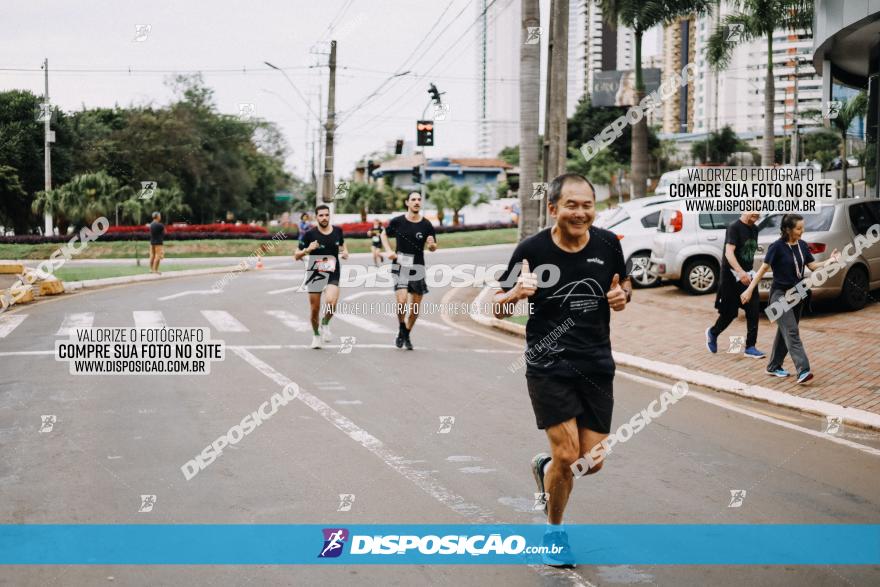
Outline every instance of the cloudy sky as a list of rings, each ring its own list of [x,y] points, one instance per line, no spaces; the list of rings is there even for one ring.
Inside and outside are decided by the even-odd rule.
[[[49,58],[51,101],[66,110],[100,106],[168,103],[173,95],[164,82],[174,72],[202,71],[207,84],[215,90],[215,102],[222,113],[238,114],[240,103],[254,103],[257,115],[280,124],[292,151],[287,163],[300,174],[306,161],[307,117],[314,135],[320,85],[326,110],[327,67],[327,56],[314,53],[329,50],[330,33],[338,42],[337,108],[345,119],[338,132],[336,169],[343,174],[363,155],[396,138],[414,139],[414,124],[428,100],[427,84],[434,81],[452,107],[437,154],[472,152],[476,127],[475,30],[477,10],[471,0],[352,0],[233,2],[228,0],[200,1],[189,0],[140,2],[80,0],[76,2],[17,0],[5,2],[0,27],[0,90],[19,88],[43,93],[42,59]],[[134,41],[137,24],[150,24],[150,33],[143,42]],[[296,89],[278,72],[266,67],[265,60],[285,69]],[[395,72],[413,72],[385,83]]]
[[[399,137],[414,141],[415,125],[428,100],[427,85],[434,81],[451,108],[448,120],[437,125],[437,145],[430,155],[473,155],[477,130],[476,24],[478,10],[473,0],[270,0],[258,2],[189,0],[114,1],[6,0],[0,22],[0,90],[27,89],[41,95],[43,86],[42,59],[49,58],[51,101],[67,111],[88,107],[139,104],[167,105],[173,94],[164,82],[176,72],[202,72],[206,83],[214,90],[217,107],[224,113],[239,114],[239,103],[254,103],[256,115],[279,124],[289,144],[288,168],[302,176],[308,157],[307,143],[314,138],[320,91],[326,112],[327,58],[330,37],[338,41],[337,107],[341,121],[336,143],[336,176],[348,175],[356,161]],[[145,40],[136,41],[136,25],[150,25]],[[279,72],[266,67],[265,60],[284,69],[293,85]],[[550,0],[542,0],[542,16],[546,16]],[[394,74],[407,71],[411,73],[391,79]]]

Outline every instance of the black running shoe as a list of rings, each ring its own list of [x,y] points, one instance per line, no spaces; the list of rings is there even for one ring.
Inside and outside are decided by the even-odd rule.
[[[413,350],[413,346],[408,333],[403,341],[406,349],[409,350]]]
[[[403,334],[399,332],[395,340],[395,346],[399,349],[403,347],[404,341],[404,336]]]

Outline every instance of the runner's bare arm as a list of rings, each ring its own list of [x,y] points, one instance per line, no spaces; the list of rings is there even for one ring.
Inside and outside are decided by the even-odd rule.
[[[536,274],[531,272],[528,261],[524,259],[522,262],[522,266],[520,275],[515,286],[507,292],[500,291],[496,293],[494,297],[493,312],[495,318],[499,319],[503,319],[513,314],[513,306],[519,301],[528,298],[536,292],[537,288],[537,278]]]
[[[343,243],[340,248],[341,252],[340,256],[342,260],[347,260],[349,256],[349,252],[345,243]]]
[[[319,246],[317,241],[312,241],[306,249],[299,250],[295,251],[294,255],[294,259],[297,261],[301,260],[301,259]]]
[[[771,269],[768,263],[762,263],[755,276],[747,288],[741,295],[740,299],[743,304],[747,303],[750,299],[753,291],[760,282],[765,273]]]
[[[811,271],[815,271],[832,263],[833,262],[839,262],[840,258],[840,252],[835,248],[829,257],[829,258],[822,262],[817,262],[815,261],[807,264],[807,266]]]
[[[428,236],[426,240],[426,244],[429,251],[433,252],[434,251],[438,248],[438,246],[434,237],[435,236]]]
[[[396,259],[396,255],[391,248],[390,241],[384,229],[380,235],[381,241],[386,254],[388,256],[389,260],[393,261]]]

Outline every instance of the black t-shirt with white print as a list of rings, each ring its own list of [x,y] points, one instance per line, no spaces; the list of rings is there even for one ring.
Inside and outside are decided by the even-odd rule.
[[[305,234],[299,246],[300,250],[305,250],[314,241],[318,242],[318,247],[310,253],[310,264],[309,271],[314,271],[323,263],[331,262],[334,267],[333,273],[339,273],[339,252],[340,248],[344,243],[344,235],[342,229],[337,226],[332,226],[331,232],[327,234],[322,233],[316,225]]]
[[[622,281],[628,276],[620,242],[613,233],[593,226],[589,231],[589,241],[582,250],[574,253],[564,251],[553,242],[550,228],[546,229],[522,241],[514,251],[507,268],[499,281],[504,291],[514,288],[521,271],[521,262],[526,258],[531,271],[538,274],[538,287],[536,293],[523,301],[532,304],[531,311],[526,327],[527,351],[527,377],[543,377],[568,379],[579,378],[591,373],[613,375],[615,367],[611,352],[610,335],[610,309],[606,296],[616,273]],[[551,274],[546,270],[540,270],[542,265],[559,267],[559,281],[551,285],[545,283]]]
[[[398,255],[398,264],[405,265],[425,265],[424,250],[427,239],[430,235],[436,237],[435,230],[431,222],[424,218],[416,222],[409,221],[404,214],[392,219],[385,230],[387,236],[396,238],[396,247],[395,251]],[[408,260],[401,259],[401,254],[405,255]]]

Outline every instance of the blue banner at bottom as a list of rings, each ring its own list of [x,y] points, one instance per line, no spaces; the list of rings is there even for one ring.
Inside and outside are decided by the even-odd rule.
[[[101,525],[0,525],[0,565],[108,564],[113,565],[226,564],[246,565],[343,564],[541,564],[544,553],[561,548],[559,534],[547,534],[545,525],[218,525],[105,524]],[[571,525],[564,527],[574,562],[588,565],[880,565],[880,525]]]

